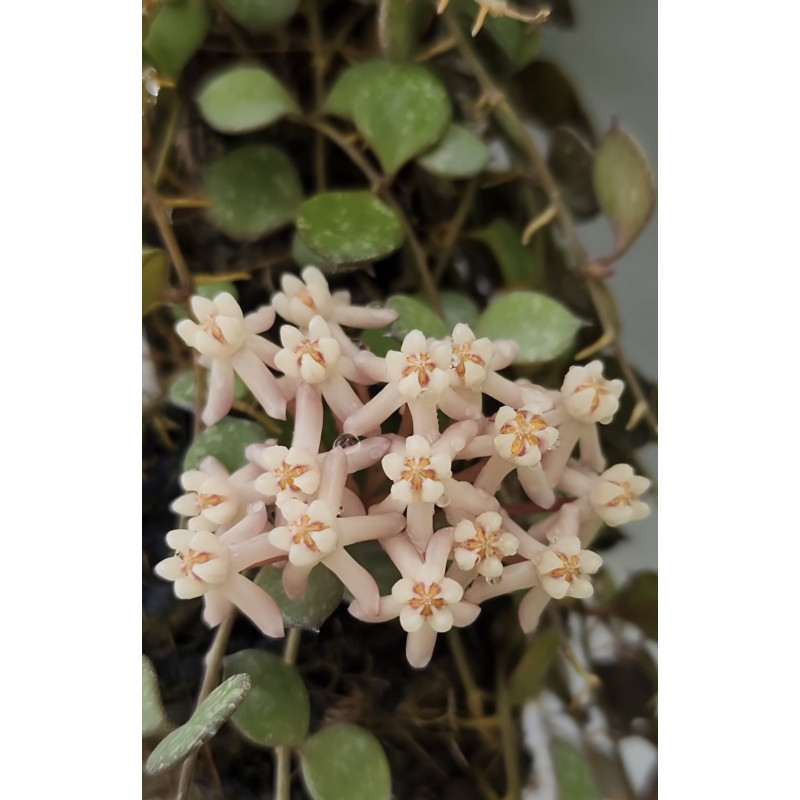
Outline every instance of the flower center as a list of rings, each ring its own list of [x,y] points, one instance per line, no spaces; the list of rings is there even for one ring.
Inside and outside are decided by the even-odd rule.
[[[424,479],[437,480],[437,476],[436,471],[430,468],[431,459],[427,457],[418,459],[408,458],[404,459],[404,469],[401,475],[401,479],[409,482],[413,490],[418,493],[422,491]]]
[[[631,486],[628,482],[623,482],[619,483],[613,482],[613,484],[618,486],[623,490],[622,493],[606,504],[608,507],[615,507],[623,505],[631,506],[634,498],[633,492]]]
[[[603,385],[600,380],[595,378],[580,386],[575,389],[574,394],[585,391],[592,390],[594,391],[594,396],[590,408],[590,412],[595,412],[598,408],[601,402],[602,398],[610,393]]]
[[[197,580],[203,580],[193,573],[194,567],[208,562],[215,558],[214,554],[207,552],[199,552],[189,549],[186,554],[176,553],[184,561],[183,570],[184,575],[193,577]]]
[[[561,560],[563,567],[554,569],[549,573],[550,577],[557,579],[565,579],[569,584],[575,580],[582,577],[583,573],[580,567],[578,555],[568,556],[560,552],[555,552],[556,556]]]
[[[319,552],[319,548],[311,535],[327,529],[329,526],[321,522],[312,522],[309,515],[304,515],[298,522],[292,525],[294,532],[292,542],[296,545],[303,545],[313,552]]]
[[[463,381],[466,374],[466,362],[470,362],[485,368],[485,362],[482,358],[471,351],[471,343],[453,347],[453,365],[459,378]]]
[[[403,378],[408,377],[416,372],[420,386],[424,388],[427,387],[430,381],[430,375],[436,368],[436,364],[432,361],[427,353],[422,353],[411,355],[406,358],[407,365],[401,374]]]
[[[458,545],[472,552],[477,552],[479,561],[483,561],[492,558],[502,558],[497,543],[502,532],[500,530],[488,531],[475,523],[475,535],[471,538]]]
[[[316,306],[314,301],[310,293],[307,289],[303,289],[298,291],[295,297],[301,301],[305,305],[312,310],[316,310]]]
[[[304,356],[308,355],[316,362],[325,368],[326,362],[322,353],[319,349],[319,340],[306,340],[294,350],[297,357],[297,365],[299,369],[302,365],[302,360]]]
[[[278,482],[281,491],[285,491],[287,488],[297,492],[302,491],[295,485],[295,480],[309,471],[310,465],[290,465],[283,461],[283,464],[275,469],[275,476]]]
[[[532,415],[524,411],[519,411],[513,419],[501,427],[500,435],[514,435],[514,440],[511,447],[511,454],[516,457],[525,455],[529,447],[534,447],[538,448],[539,444],[537,434],[547,429],[547,424],[541,417]]]
[[[415,582],[413,588],[414,596],[408,602],[409,606],[420,613],[424,619],[433,615],[434,610],[439,610],[446,604],[442,594],[442,589],[438,583],[432,583],[427,586],[422,582]]]
[[[201,512],[205,511],[206,509],[215,507],[224,502],[227,498],[218,494],[208,494],[198,493],[197,498],[198,506]]]
[[[202,330],[214,338],[215,340],[224,345],[228,343],[219,326],[217,323],[217,316],[215,313],[205,321],[202,326]]]

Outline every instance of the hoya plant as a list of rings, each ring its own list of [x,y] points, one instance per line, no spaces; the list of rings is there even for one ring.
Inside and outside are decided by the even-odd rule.
[[[618,745],[632,733],[655,740],[657,575],[644,571],[618,586],[604,566],[604,555],[650,514],[654,487],[636,452],[656,439],[655,388],[630,363],[620,343],[620,313],[606,282],[653,214],[654,184],[644,153],[620,123],[589,118],[568,75],[539,52],[551,26],[573,24],[568,2],[509,4],[498,0],[156,0],[143,6],[143,311],[146,345],[157,388],[144,407],[143,709],[144,797],[357,800],[434,797],[521,798],[524,788],[554,787],[563,800],[635,796]],[[614,236],[610,252],[589,252],[575,223],[604,215]]]

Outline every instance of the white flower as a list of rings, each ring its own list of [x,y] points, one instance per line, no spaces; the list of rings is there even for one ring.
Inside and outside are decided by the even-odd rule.
[[[401,395],[408,399],[438,396],[448,388],[450,381],[449,373],[451,369],[451,348],[447,343],[431,341],[430,345],[422,332],[414,329],[405,337],[400,351],[389,351],[385,358],[388,380],[396,385]]]
[[[556,448],[558,441],[558,431],[547,423],[532,406],[524,406],[518,411],[504,405],[495,415],[495,436],[493,442],[497,451],[502,457],[518,466],[535,466],[540,464],[542,453]]]
[[[405,454],[391,453],[384,456],[381,462],[385,473],[394,483],[391,490],[392,497],[405,505],[416,502],[433,503],[442,497],[445,491],[443,480],[452,476],[450,457],[444,453],[435,454],[426,438],[419,435],[414,435],[407,438],[405,446]]]
[[[635,475],[631,466],[626,464],[619,464],[610,468],[597,478],[590,491],[590,501],[595,512],[608,525],[614,527],[645,518],[650,514],[649,506],[638,498],[648,490],[651,482],[646,478]]]
[[[305,335],[292,326],[282,326],[280,333],[281,341],[284,347],[275,357],[276,367],[291,377],[299,378],[310,384],[321,383],[331,376],[341,356],[341,348],[337,340],[333,338],[329,327],[321,316],[314,316],[309,323],[309,334]]]
[[[335,521],[336,515],[323,501],[315,500],[310,505],[296,499],[286,501],[280,507],[288,525],[275,528],[269,535],[270,542],[276,547],[289,553],[289,562],[297,566],[304,566],[317,563],[337,548],[338,540]]]
[[[179,514],[190,518],[188,525],[191,530],[204,529],[213,531],[234,521],[241,506],[239,493],[226,475],[214,473],[210,475],[200,470],[191,470],[181,475],[181,484],[188,492],[174,501],[171,506],[172,510]]]
[[[608,380],[603,378],[603,363],[597,360],[585,366],[571,366],[560,389],[569,414],[579,422],[609,424],[619,406],[619,399],[624,387],[623,380]]]
[[[311,496],[316,492],[320,481],[320,473],[315,456],[299,448],[288,449],[282,446],[272,446],[259,451],[257,456],[259,463],[267,470],[255,480],[255,490],[268,497],[274,497],[279,504],[293,498],[302,498]]]
[[[558,599],[568,596],[579,598],[587,598],[593,594],[592,584],[584,575],[596,573],[602,563],[602,558],[591,551],[581,550],[580,539],[576,536],[564,536],[553,540],[548,548],[535,556],[533,560],[545,591],[552,597]]]
[[[454,328],[452,335],[452,365],[453,369],[450,374],[451,382],[454,387],[463,386],[472,389],[480,389],[487,376],[487,372],[491,367],[493,356],[493,349],[492,342],[487,338],[476,339],[471,329],[466,324],[458,323]]]
[[[201,596],[210,590],[223,584],[228,579],[229,559],[229,548],[217,538],[215,534],[209,531],[172,530],[166,536],[167,543],[177,554],[158,563],[155,568],[156,573],[165,579],[174,581],[175,594],[182,599],[189,599]]]
[[[216,296],[214,300],[198,295],[191,298],[191,306],[199,324],[183,319],[177,326],[177,331],[187,344],[194,347],[202,354],[218,358],[229,358],[239,349],[244,342],[248,332],[244,324],[244,315],[238,303],[230,293],[224,292]]]
[[[433,564],[421,564],[412,577],[399,580],[394,584],[391,594],[394,600],[401,604],[399,612],[400,623],[404,630],[410,633],[418,631],[426,624],[438,633],[444,633],[453,627],[453,614],[450,606],[462,600],[464,588],[457,582],[444,576]]]
[[[463,520],[456,525],[454,531],[454,540],[455,544],[454,557],[459,568],[465,571],[470,571],[476,567],[479,574],[491,579],[499,578],[503,571],[502,559],[518,552],[519,540],[512,534],[502,530],[502,516],[495,512],[487,512],[477,517],[475,521]]]

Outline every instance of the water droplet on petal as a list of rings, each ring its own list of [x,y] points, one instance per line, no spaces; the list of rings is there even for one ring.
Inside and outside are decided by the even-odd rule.
[[[333,447],[340,447],[344,448],[356,445],[360,441],[359,437],[348,433],[344,433],[337,437],[333,443]]]

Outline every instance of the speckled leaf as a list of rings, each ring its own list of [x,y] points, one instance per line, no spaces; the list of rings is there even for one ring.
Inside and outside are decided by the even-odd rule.
[[[253,743],[265,746],[293,746],[301,744],[307,737],[310,714],[310,704],[307,690],[295,667],[273,654],[258,650],[244,650],[228,656],[223,661],[225,674],[243,671],[250,675],[252,686],[250,693],[231,720],[233,726],[246,738]]]
[[[324,192],[307,200],[300,208],[297,223],[297,228],[307,246],[321,256],[336,264],[369,262],[385,257],[400,247],[404,237],[402,226],[393,211],[369,191]]]
[[[658,641],[658,573],[650,571],[645,571],[633,575],[626,585],[622,587],[613,599],[609,606],[609,611],[615,615],[638,626],[648,637]]]
[[[488,148],[483,141],[461,125],[451,124],[442,140],[430,151],[418,158],[418,163],[427,170],[436,175],[449,178],[464,178],[472,176],[481,172],[488,162],[490,154]]]
[[[169,263],[165,252],[161,250],[143,247],[142,256],[142,312],[143,316],[163,304],[165,292],[169,287]]]
[[[162,4],[149,23],[146,39],[143,44],[143,50],[146,60],[151,61],[162,76],[177,79],[184,67],[203,43],[209,28],[210,20],[205,0],[178,0],[174,2]]]
[[[552,137],[548,159],[548,163],[554,176],[560,185],[562,197],[575,215],[584,218],[596,214],[599,209],[593,183],[594,152],[585,139],[568,127],[558,127]]]
[[[494,255],[507,286],[534,286],[541,276],[541,265],[537,264],[536,253],[533,245],[523,245],[521,240],[522,234],[504,219],[495,219],[489,225],[473,234],[473,237],[487,245]]]
[[[188,722],[168,734],[155,748],[146,762],[145,771],[151,775],[157,775],[175,766],[213,737],[224,722],[228,720],[246,697],[252,685],[248,674],[237,674],[231,676],[219,686],[201,703]]]
[[[408,296],[396,295],[387,300],[386,306],[395,310],[400,314],[398,318],[392,325],[392,333],[400,343],[411,330],[418,329],[427,337],[439,339],[447,337],[453,331],[448,329],[442,319],[433,312],[430,307]]]
[[[235,65],[226,68],[206,81],[197,96],[197,102],[202,116],[211,127],[222,133],[241,134],[264,128],[285,115],[299,112],[299,106],[273,75],[261,67],[246,65]]]
[[[206,168],[203,174],[206,195],[211,202],[209,214],[213,222],[231,238],[243,241],[253,240],[272,232],[293,221],[302,200],[302,189],[297,172],[289,158],[281,151],[267,145],[248,145],[229,153]]]
[[[394,64],[377,80],[371,80],[355,95],[354,116],[355,124],[375,151],[385,171],[392,175],[410,159],[435,145],[444,134],[451,120],[452,110],[447,90],[435,76],[425,68],[416,64]]]
[[[201,463],[208,455],[216,457],[231,473],[247,464],[247,460],[244,453],[245,447],[251,444],[263,442],[267,439],[267,433],[262,426],[252,421],[231,417],[227,417],[201,432],[192,443],[185,455],[183,472],[199,468]]]
[[[213,284],[196,284],[194,292],[201,296],[212,300],[219,294],[226,292],[230,293],[237,301],[239,297],[238,290],[234,283],[228,282],[221,282]],[[173,315],[176,320],[181,320],[187,318],[187,313],[183,306],[175,305],[172,308]]]
[[[173,727],[165,712],[159,691],[157,675],[150,659],[143,655],[142,660],[142,736],[145,737],[162,735]]]
[[[594,186],[600,208],[609,220],[615,233],[615,250],[610,258],[616,259],[627,251],[645,227],[653,211],[655,202],[655,185],[653,175],[644,153],[628,133],[615,125],[599,144],[594,162]]]
[[[315,266],[319,268],[324,272],[330,272],[335,269],[335,265],[331,262],[316,253],[308,247],[300,233],[296,231],[292,239],[291,252],[291,257],[299,267],[311,266]]]
[[[520,706],[529,700],[535,698],[544,687],[545,680],[559,648],[559,638],[554,628],[546,628],[538,632],[533,641],[518,663],[509,679],[509,699],[513,706]]]
[[[551,739],[551,750],[558,786],[558,792],[559,800],[601,800],[601,796],[598,790],[592,773],[583,755],[570,743],[561,739]]]
[[[420,27],[424,14],[430,10],[431,6],[428,0],[381,0],[378,15],[378,34],[382,52],[388,58],[395,61],[405,61],[412,60],[418,42]]]
[[[338,606],[342,599],[344,587],[336,575],[320,563],[311,571],[307,589],[303,598],[292,600],[287,597],[282,587],[282,569],[269,565],[263,567],[256,576],[255,583],[265,590],[275,601],[282,612],[285,626],[317,631]]]
[[[493,301],[482,315],[475,332],[478,337],[484,336],[494,339],[514,339],[521,347],[514,363],[529,364],[549,361],[563,354],[573,346],[575,335],[581,325],[580,321],[561,304],[542,294],[526,291],[517,291],[502,296]]]
[[[379,588],[380,595],[385,596],[391,594],[392,586],[403,577],[397,567],[382,547],[375,541],[359,542],[347,549],[357,562],[367,569],[376,582]],[[353,599],[349,592],[345,592],[346,598]]]
[[[446,330],[450,333],[457,323],[468,324],[474,331],[480,316],[480,310],[476,303],[466,295],[453,291],[444,290],[439,292],[438,297],[442,308]],[[413,298],[430,308],[430,300],[426,294],[420,293]]]
[[[380,81],[384,75],[391,71],[392,66],[388,61],[374,60],[361,63],[346,69],[340,76],[323,104],[323,112],[333,114],[351,120],[355,117],[354,107],[356,98],[372,80]]]
[[[234,20],[251,32],[264,32],[283,25],[294,13],[299,5],[300,0],[219,0],[222,7]]]
[[[391,796],[391,777],[388,762],[381,743],[368,731],[358,726],[349,724],[336,724],[325,728],[310,738],[303,748],[301,754],[302,775],[312,800],[388,800]]]
[[[194,412],[196,395],[195,386],[195,377],[194,372],[190,370],[179,375],[170,385],[168,392],[169,399],[172,404],[186,411]],[[242,400],[247,397],[249,390],[240,377],[235,373],[234,380],[234,395],[236,400]],[[206,386],[210,384],[210,372],[205,371]]]

